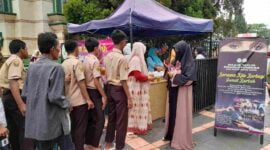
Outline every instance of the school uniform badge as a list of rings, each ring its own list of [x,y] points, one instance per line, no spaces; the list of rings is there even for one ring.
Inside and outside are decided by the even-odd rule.
[[[17,67],[18,67],[20,62],[19,63],[19,59],[18,61],[17,59],[13,61],[13,65]]]

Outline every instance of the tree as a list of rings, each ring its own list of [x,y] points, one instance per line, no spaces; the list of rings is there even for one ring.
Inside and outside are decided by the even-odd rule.
[[[111,8],[105,8],[101,7],[101,5],[100,1],[91,0],[91,2],[89,2],[86,0],[68,0],[66,4],[64,6],[64,16],[65,16],[67,21],[70,22],[79,24],[84,23],[90,20],[98,19],[102,19],[110,15],[113,11],[113,9]]]
[[[170,8],[178,12],[189,16],[203,18],[213,19],[216,17],[217,13],[217,9],[214,5],[211,0],[171,0],[171,6]]]
[[[122,4],[124,0],[68,0],[66,4],[64,6],[64,14],[68,22],[77,23],[81,24],[94,19],[99,19],[107,17],[116,9]],[[217,10],[212,3],[211,0],[157,0],[157,2],[159,2],[163,5],[172,9],[176,11],[190,16],[202,18],[211,18],[211,19],[215,18],[217,14]]]
[[[247,24],[243,15],[242,14],[240,15],[236,15],[234,20],[234,24],[236,28],[239,33],[243,33],[247,32]]]
[[[229,16],[229,19],[232,20],[234,15],[241,15],[243,11],[243,4],[244,0],[219,0],[219,5],[220,10],[225,10],[227,14],[228,12]]]
[[[172,4],[172,1],[170,0],[157,0],[158,2],[165,6],[170,8]]]
[[[203,9],[204,4],[204,0],[195,0],[191,2],[190,6],[187,7],[185,11],[185,15],[186,14],[190,16],[201,18],[204,18]]]
[[[215,24],[214,28],[215,36],[219,37],[217,38],[230,37],[235,37],[233,36],[237,35],[237,30],[234,24],[230,19],[226,19],[226,18],[222,16],[220,17],[219,17],[214,20]]]
[[[113,8],[114,9],[118,9],[116,8],[120,7],[120,5],[125,1],[123,0],[107,0]]]
[[[249,24],[247,29],[249,33],[257,33],[258,36],[261,37],[270,39],[270,29],[267,28],[267,25],[263,24]]]
[[[215,32],[218,37],[231,37],[235,36],[239,33],[243,33],[247,31],[247,26],[243,13],[243,4],[244,0],[216,0],[215,4],[217,9],[218,9],[219,15],[219,17],[215,19]]]

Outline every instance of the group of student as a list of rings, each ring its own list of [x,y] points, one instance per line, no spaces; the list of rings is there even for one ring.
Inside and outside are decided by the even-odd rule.
[[[62,150],[85,150],[100,149],[100,139],[102,135],[105,121],[104,110],[105,106],[108,105],[108,122],[106,130],[105,143],[105,149],[124,149],[127,132],[146,135],[152,127],[152,122],[149,98],[149,91],[150,83],[154,78],[148,74],[147,64],[144,58],[146,51],[146,46],[140,42],[135,42],[132,46],[132,51],[128,60],[123,54],[123,50],[126,44],[127,38],[126,34],[120,30],[114,30],[111,37],[115,45],[114,50],[104,58],[105,76],[107,81],[104,85],[101,80],[101,71],[99,43],[96,38],[88,38],[85,42],[85,47],[89,53],[82,61],[78,59],[79,52],[77,42],[72,40],[67,40],[64,45],[69,57],[61,65],[56,62],[59,57],[60,47],[57,37],[54,33],[42,33],[38,35],[37,45],[42,56],[29,66],[27,73],[25,71],[22,59],[28,58],[28,54],[26,44],[20,40],[14,40],[10,43],[9,48],[12,55],[7,59],[1,68],[0,73],[0,85],[2,93],[2,100],[4,107],[5,115],[0,103],[0,116],[5,116],[8,122],[6,124],[4,118],[0,117],[0,136],[4,137],[8,135],[10,143],[9,147],[13,150],[50,150],[54,149],[56,145]],[[167,131],[164,140],[171,140],[172,147],[176,149],[192,149],[193,147],[191,130],[192,126],[192,82],[196,80],[196,76],[194,63],[189,45],[185,41],[181,41],[174,46],[176,55],[175,62],[169,66],[165,65],[167,72],[169,83],[169,95],[166,124]]]
[[[122,53],[127,38],[124,32],[117,30],[112,33],[112,39],[115,45],[113,51],[104,58],[107,82],[106,87],[106,95],[104,89],[105,88],[101,80],[101,68],[99,58],[100,53],[98,41],[94,38],[86,39],[85,46],[89,53],[81,62],[78,58],[79,53],[77,41],[67,40],[64,45],[69,57],[60,65],[55,61],[59,58],[60,46],[57,37],[54,33],[42,33],[38,35],[38,44],[39,50],[42,56],[29,66],[27,73],[24,68],[23,59],[28,58],[28,51],[25,42],[18,40],[12,40],[9,47],[11,55],[5,62],[1,68],[0,73],[0,85],[2,93],[2,101],[4,106],[1,110],[1,136],[5,137],[9,134],[10,148],[13,150],[30,150],[34,149],[43,150],[50,150],[54,148],[56,144],[63,150],[69,150],[100,149],[99,143],[103,130],[105,121],[104,110],[108,102],[109,112],[107,130],[105,139],[106,143],[106,149],[123,149],[125,146],[125,140],[127,131],[137,134],[146,134],[151,127],[152,123],[150,111],[148,88],[149,81],[153,78],[147,76],[147,67],[145,61],[141,64],[141,59],[146,51],[146,47],[141,43],[134,43],[133,51],[129,60],[124,57]],[[141,101],[142,97],[145,101]]]

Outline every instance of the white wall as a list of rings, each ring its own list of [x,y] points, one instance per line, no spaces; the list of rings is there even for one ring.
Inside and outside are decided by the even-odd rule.
[[[17,38],[15,39],[20,39],[26,42],[30,54],[35,50],[37,49],[37,35],[42,32],[50,32],[52,31],[48,24],[48,19],[47,14],[53,12],[53,5],[52,0],[12,0],[13,10],[13,12],[17,14],[16,19],[14,20],[5,20],[7,19],[2,20],[0,19],[0,30],[3,34],[4,40],[4,46],[2,50],[3,55],[5,56],[9,55],[8,45],[11,40]],[[4,15],[0,14],[0,18]]]

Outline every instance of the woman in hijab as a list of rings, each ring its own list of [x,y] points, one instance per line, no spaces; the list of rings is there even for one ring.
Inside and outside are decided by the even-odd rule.
[[[150,48],[148,54],[147,62],[148,64],[148,68],[149,72],[154,72],[155,70],[160,71],[162,70],[163,66],[163,62],[161,60],[157,55],[158,49],[156,48]]]
[[[148,133],[148,132],[152,127],[152,120],[150,107],[149,96],[149,89],[150,85],[149,81],[153,80],[153,77],[149,76],[148,78],[148,72],[146,63],[144,57],[144,53],[146,52],[146,48],[144,44],[140,42],[135,42],[133,46],[132,52],[129,61],[129,77],[128,82],[129,88],[131,95],[133,98],[133,108],[129,110],[128,129],[128,131],[133,133],[135,134],[144,135]]]
[[[192,91],[192,84],[196,79],[196,70],[195,65],[190,47],[186,42],[182,41],[176,43],[174,47],[176,52],[175,64],[175,68],[167,73],[170,77],[169,88],[169,110],[166,117],[166,128],[167,130],[164,139],[171,141],[171,147],[178,150],[188,150],[193,149],[192,134],[192,104],[193,100]]]
[[[127,59],[128,61],[130,59],[131,51],[131,43],[130,43],[126,44],[126,45],[123,50],[123,53],[124,55]]]

